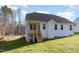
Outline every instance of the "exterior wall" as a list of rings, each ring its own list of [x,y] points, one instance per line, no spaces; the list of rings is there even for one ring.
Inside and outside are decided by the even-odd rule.
[[[48,23],[46,22],[40,22],[40,30],[43,38],[48,38]],[[45,24],[46,28],[47,29],[43,29],[43,24]]]
[[[28,25],[28,21],[26,21],[25,24],[25,33],[26,41],[29,42],[29,40],[28,37],[29,39],[28,34],[29,29]]]
[[[26,41],[29,42],[30,42],[31,37],[30,37],[29,33],[30,35],[31,30],[30,29],[30,25],[28,25],[32,22],[34,24],[39,23],[41,22],[39,21],[26,21],[25,24],[25,33]],[[33,30],[32,32],[34,32]],[[40,25],[41,24],[39,24],[39,25]],[[34,37],[34,36],[33,35],[33,37]],[[33,40],[34,42],[34,39]]]
[[[71,24],[59,23],[57,23],[53,20],[50,20],[48,23],[48,38],[61,37],[66,36],[73,35],[73,30],[70,30],[70,25],[73,25]],[[55,25],[56,24],[57,24],[57,30],[54,29]],[[61,30],[61,25],[63,25],[63,30]]]
[[[57,23],[53,20],[50,20],[48,23],[48,38],[54,38],[55,34],[56,36],[56,31],[54,29],[54,24],[55,24]],[[57,34],[58,34],[58,33],[57,32]]]
[[[43,38],[48,38],[48,27],[47,29],[48,25],[47,22],[41,21],[43,22],[37,21],[27,21],[25,27],[26,25],[26,31],[25,29],[26,33],[25,31],[26,37],[29,32],[29,25],[28,24],[29,22],[33,22],[40,23],[40,31],[42,35]],[[46,29],[44,31],[43,27],[43,23],[44,24],[46,25]],[[29,38],[29,37],[28,36],[28,38]]]
[[[74,26],[73,25],[73,24],[62,23],[58,23],[53,20],[48,21],[50,22],[43,22],[45,21],[39,22],[40,24],[40,31],[42,35],[43,38],[48,38],[61,37],[66,36],[73,35],[73,30],[70,30],[70,25]],[[29,43],[29,40],[27,38],[30,38],[28,37],[29,27],[28,23],[29,21],[27,21],[26,24],[26,31],[25,29],[26,33],[25,31],[26,34],[26,39]],[[46,29],[43,29],[43,24],[47,25],[46,26]],[[57,30],[55,30],[54,26],[55,28],[55,24],[57,24]],[[63,25],[63,30],[61,30],[61,25]],[[35,21],[30,21],[32,22],[37,22]]]
[[[74,32],[79,32],[79,24],[76,24],[76,26],[74,26]]]
[[[75,21],[74,19],[74,23],[76,24],[74,27],[74,32],[79,32],[79,19],[78,17]]]

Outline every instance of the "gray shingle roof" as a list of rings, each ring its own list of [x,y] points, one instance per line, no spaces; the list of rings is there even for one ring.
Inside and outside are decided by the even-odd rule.
[[[52,19],[57,22],[60,23],[74,23],[70,21],[65,18],[55,15],[49,14],[40,13],[34,12],[32,13],[26,14],[26,20],[27,20],[40,21],[48,21]]]

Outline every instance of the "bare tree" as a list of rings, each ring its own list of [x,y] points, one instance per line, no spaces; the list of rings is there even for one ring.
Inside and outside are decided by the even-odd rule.
[[[9,21],[8,18],[9,20],[8,16],[12,15],[12,11],[10,7],[9,9],[6,5],[2,7],[1,6],[1,10],[4,16],[5,21],[4,22],[4,35],[8,34],[7,33],[6,31],[7,27],[7,22]]]
[[[21,32],[21,27],[20,29],[21,21],[21,17],[20,19],[21,15],[20,17],[21,10],[22,9],[18,8],[18,15],[19,23],[19,27],[18,32],[20,36]]]

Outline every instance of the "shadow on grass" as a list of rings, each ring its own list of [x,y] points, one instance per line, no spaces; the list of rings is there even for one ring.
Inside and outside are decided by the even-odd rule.
[[[0,52],[4,52],[7,51],[18,48],[29,45],[33,45],[33,43],[27,43],[25,42],[25,38],[24,37],[10,41],[4,41],[0,42]]]
[[[0,42],[0,52],[4,52],[7,51],[18,48],[25,46],[36,44],[37,43],[29,43],[25,42],[25,38],[24,37],[10,41],[6,41]],[[64,38],[66,37],[61,37],[59,38],[53,38],[44,40],[43,42],[38,42],[41,43],[42,43],[46,41],[55,40]]]

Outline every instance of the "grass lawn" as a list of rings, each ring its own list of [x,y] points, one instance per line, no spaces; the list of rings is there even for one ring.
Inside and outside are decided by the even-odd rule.
[[[48,40],[44,42],[32,44],[30,44],[24,43],[26,42],[22,39],[11,40],[9,41],[0,42],[0,52],[5,53],[20,53],[33,52],[37,53],[40,52],[45,52],[46,53],[47,52],[52,53],[50,52],[54,52],[58,53],[56,52],[61,53],[65,53],[63,52],[68,53],[68,52],[71,53],[79,52],[79,34],[75,34],[72,36],[63,38],[53,39]]]

